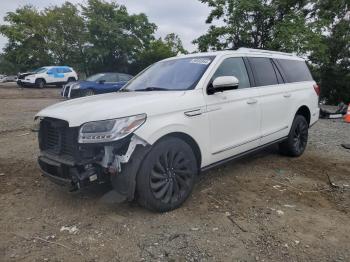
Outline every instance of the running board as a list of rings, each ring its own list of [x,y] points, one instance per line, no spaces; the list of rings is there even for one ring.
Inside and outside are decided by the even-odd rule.
[[[230,161],[239,159],[252,153],[260,150],[267,147],[272,145],[278,143],[285,141],[288,137],[283,137],[283,138],[273,141],[255,148],[239,154],[233,156],[219,161],[209,165],[201,168],[201,171],[206,171],[213,168],[223,164]]]

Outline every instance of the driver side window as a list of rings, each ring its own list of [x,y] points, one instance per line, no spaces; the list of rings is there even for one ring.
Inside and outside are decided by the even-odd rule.
[[[238,57],[234,57],[236,58],[228,58],[223,61],[217,70],[214,74],[212,78],[212,82],[216,78],[222,76],[232,76],[236,77],[239,81],[239,89],[245,88],[249,88],[250,87],[250,83],[249,79],[243,59]]]

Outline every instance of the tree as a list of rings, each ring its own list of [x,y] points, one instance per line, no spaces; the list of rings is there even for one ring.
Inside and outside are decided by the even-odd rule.
[[[115,70],[127,72],[129,64],[134,61],[139,51],[148,46],[150,41],[154,39],[153,34],[156,29],[156,25],[148,21],[147,17],[143,14],[133,15],[129,15],[125,7],[121,6],[114,2],[109,3],[97,0],[89,0],[86,6],[82,6],[83,14],[89,34],[88,43],[89,41],[88,55],[92,71],[98,71]]]
[[[172,33],[165,36],[164,40],[161,38],[151,41],[148,47],[143,49],[137,56],[135,61],[131,67],[131,73],[135,74],[139,72],[143,69],[156,62],[167,58],[175,56],[179,53],[185,54],[188,53],[184,48],[181,40],[178,35]]]
[[[46,40],[46,44],[55,63],[63,65],[69,65],[75,67],[77,71],[82,71],[88,74],[88,63],[86,55],[86,43],[88,35],[83,19],[80,15],[78,8],[66,1],[62,6],[56,6],[45,9],[43,15],[46,21],[48,29]]]
[[[207,4],[213,9],[205,23],[212,24],[215,20],[223,22],[223,25],[211,25],[207,33],[194,41],[197,44],[200,51],[215,50],[220,50],[230,48],[248,47],[253,48],[271,49],[290,52],[304,53],[307,49],[311,39],[314,44],[318,35],[314,33],[308,25],[312,22],[310,14],[312,10],[308,0],[213,0],[202,0],[200,1]]]
[[[4,50],[4,54],[3,59],[6,61],[10,61],[18,71],[22,71],[33,68],[53,63],[53,60],[50,54],[50,50],[46,46],[48,32],[46,20],[44,18],[41,13],[31,6],[26,6],[16,10],[15,12],[10,12],[4,17],[4,21],[8,23],[0,26],[0,33],[8,38],[8,43]]]
[[[326,47],[321,49],[317,48],[313,49],[311,53],[310,58],[314,65],[314,71],[318,81],[321,83],[321,97],[331,104],[337,104],[340,102],[350,103],[350,18],[349,1],[345,0],[320,0],[315,2],[313,15],[318,22],[319,29],[326,33],[322,35],[322,42],[321,46]]]

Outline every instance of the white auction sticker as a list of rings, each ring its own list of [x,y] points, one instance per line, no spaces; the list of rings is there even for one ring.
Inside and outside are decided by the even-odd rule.
[[[193,59],[189,62],[192,63],[199,64],[208,65],[211,61],[210,59],[202,58],[195,58],[197,59]]]

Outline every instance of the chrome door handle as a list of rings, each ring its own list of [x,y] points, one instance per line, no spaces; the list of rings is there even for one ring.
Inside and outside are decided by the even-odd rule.
[[[255,99],[249,99],[248,101],[247,99],[247,104],[252,105],[250,104],[255,104],[259,101]]]
[[[286,99],[287,98],[291,97],[291,94],[289,93],[287,93],[283,95]]]

